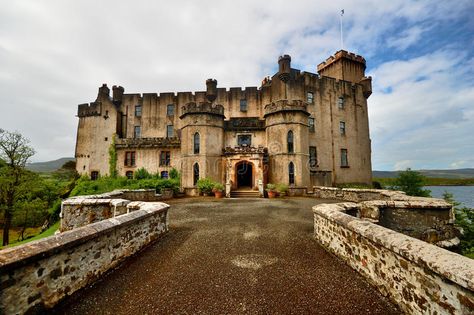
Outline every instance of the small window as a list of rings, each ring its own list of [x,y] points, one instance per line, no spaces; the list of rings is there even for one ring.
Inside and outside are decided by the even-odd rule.
[[[240,111],[242,112],[246,112],[247,110],[247,100],[245,99],[241,99],[240,102]]]
[[[344,97],[339,97],[337,101],[338,107],[340,109],[344,109],[344,105],[345,101]]]
[[[91,180],[97,180],[99,177],[99,172],[97,171],[92,171],[91,174]]]
[[[341,167],[349,167],[348,160],[348,156],[347,149],[341,149]]]
[[[106,137],[105,136],[104,141],[108,141],[108,137]]]
[[[133,179],[133,175],[134,175],[133,171],[127,171],[125,175],[126,175],[127,179]]]
[[[135,157],[136,155],[135,151],[127,151],[129,152],[125,152],[125,158],[124,165],[127,166],[131,167],[136,165],[136,161]]]
[[[311,168],[317,167],[317,150],[315,146],[310,146],[309,149],[309,164]]]
[[[142,115],[142,106],[140,105],[136,105],[135,108],[135,117],[141,117]]]
[[[169,166],[170,164],[170,151],[161,151],[160,156],[160,166]]]
[[[307,103],[312,104],[314,101],[314,93],[312,92],[307,92]]]
[[[167,179],[169,178],[168,171],[161,171],[160,175],[162,179]]]
[[[244,146],[248,147],[251,146],[251,135],[238,135],[237,142],[238,140],[238,146]]]
[[[290,185],[294,185],[295,183],[295,171],[293,162],[290,162],[288,167],[289,175],[289,183]]]
[[[315,132],[315,119],[311,117],[308,118],[309,131],[311,132]]]
[[[200,137],[199,133],[196,132],[194,135],[194,151],[193,149],[194,154],[199,154],[200,152]]]
[[[340,129],[340,133],[341,135],[345,135],[346,133],[346,128],[345,123],[344,121],[340,121],[339,127]]]
[[[86,168],[85,164],[84,166],[83,164],[83,170],[87,169]]]
[[[290,130],[287,135],[287,147],[288,153],[294,153],[294,145],[293,132]]]
[[[134,126],[134,138],[140,138],[141,136],[141,126]]]
[[[174,126],[172,125],[167,125],[167,129],[166,136],[167,138],[171,138],[174,137]]]
[[[174,108],[175,108],[174,104],[168,104],[167,107],[167,116],[174,116]]]
[[[197,163],[195,163],[193,167],[193,185],[195,186],[197,183],[199,179],[199,164]]]

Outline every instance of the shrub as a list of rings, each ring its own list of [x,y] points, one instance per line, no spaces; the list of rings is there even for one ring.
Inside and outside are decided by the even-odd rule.
[[[222,191],[220,192],[224,191],[224,187],[225,188],[223,184],[219,183],[214,183],[213,189],[214,193],[216,191]]]
[[[208,178],[198,179],[197,185],[196,185],[200,192],[200,193],[207,194],[211,193],[215,183],[210,179]]]
[[[281,197],[282,196],[286,195],[289,189],[288,185],[281,183],[277,184],[275,186],[276,191],[280,193]]]
[[[276,190],[276,185],[274,184],[268,183],[266,187],[268,191],[272,191]]]
[[[429,197],[431,191],[423,189],[425,181],[425,177],[418,172],[412,171],[409,167],[406,171],[400,172],[394,183],[394,189],[404,191],[408,195],[412,196],[416,196]]]
[[[139,168],[134,174],[134,179],[140,180],[143,179],[151,179],[152,177],[152,175],[144,168]]]
[[[179,173],[177,169],[176,168],[172,168],[169,173],[169,177],[172,179],[179,179]]]

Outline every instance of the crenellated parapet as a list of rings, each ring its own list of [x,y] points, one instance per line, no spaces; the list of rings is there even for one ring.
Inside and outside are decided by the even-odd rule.
[[[78,105],[78,111],[77,116],[80,117],[99,116],[101,115],[101,102],[93,102],[89,104],[87,103]]]
[[[161,137],[159,138],[132,138],[116,139],[115,145],[116,149],[121,149],[142,148],[180,148],[181,144],[181,140],[177,137],[169,138],[165,138]]]
[[[223,119],[224,117],[224,108],[222,105],[212,104],[208,102],[201,102],[199,103],[191,102],[181,107],[181,110],[182,114],[180,117],[181,119],[190,114],[205,114],[218,116],[222,116]]]
[[[333,63],[341,59],[347,59],[360,64],[363,64],[365,69],[366,62],[365,58],[359,55],[343,50],[340,50],[328,58],[323,62],[318,65],[317,68],[318,72],[327,67]]]
[[[265,112],[264,117],[275,113],[282,112],[298,111],[303,112],[307,115],[309,116],[310,115],[307,110],[307,103],[301,100],[279,100],[274,102],[273,102],[265,106]]]

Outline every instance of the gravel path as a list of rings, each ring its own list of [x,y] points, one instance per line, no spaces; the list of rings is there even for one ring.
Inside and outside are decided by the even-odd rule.
[[[55,312],[67,314],[398,314],[401,313],[355,272],[318,245],[312,237],[313,227],[311,207],[323,201],[309,198],[275,199],[227,199],[198,198],[170,201],[170,232],[162,239],[130,259],[90,288],[83,290],[61,305]]]

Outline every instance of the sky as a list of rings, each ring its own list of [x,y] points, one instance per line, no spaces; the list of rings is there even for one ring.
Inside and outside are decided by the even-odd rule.
[[[122,85],[127,93],[197,91],[204,90],[206,78],[217,78],[219,87],[258,86],[263,78],[276,72],[278,55],[291,54],[293,68],[316,73],[316,66],[341,48],[340,33],[340,11],[344,8],[343,25],[344,49],[364,56],[367,61],[366,74],[373,77],[373,93],[368,100],[373,170],[474,168],[474,24],[472,0],[444,1],[371,0],[326,1],[304,0],[287,1],[257,0],[144,1],[0,0],[0,128],[19,132],[29,139],[37,152],[31,161],[44,161],[74,156],[78,104],[94,101],[100,84]]]

